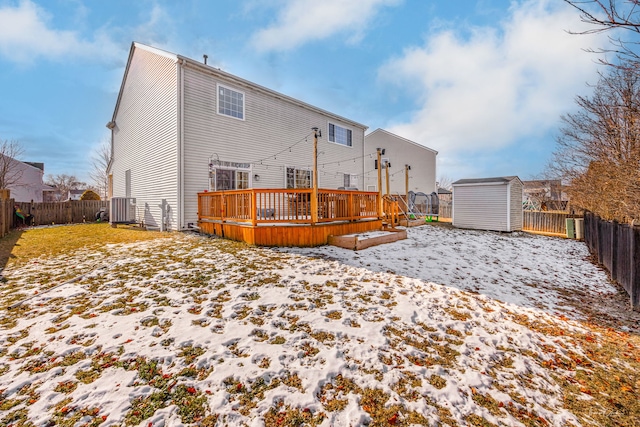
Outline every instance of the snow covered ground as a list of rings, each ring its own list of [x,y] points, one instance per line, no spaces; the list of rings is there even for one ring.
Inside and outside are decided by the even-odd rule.
[[[227,241],[191,235],[124,245],[107,245],[99,252],[36,260],[26,266],[4,271],[6,281],[0,285],[0,303],[3,308],[25,300],[24,304],[2,311],[0,346],[0,425],[131,425],[148,426],[217,425],[451,425],[581,425],[587,416],[574,410],[580,401],[594,398],[571,387],[579,378],[576,366],[588,363],[594,373],[619,368],[622,383],[635,368],[635,352],[615,366],[604,366],[593,343],[604,333],[576,320],[595,320],[594,312],[603,315],[614,341],[630,344],[638,329],[638,315],[625,311],[624,299],[600,270],[589,263],[583,243],[516,233],[512,235],[459,230],[441,226],[425,226],[408,230],[409,239],[356,252],[332,247],[271,249],[253,248]]]
[[[591,263],[586,245],[581,242],[537,235],[522,232],[512,233],[499,233],[456,229],[448,224],[433,225],[407,229],[408,239],[371,248],[358,252],[335,247],[303,248],[287,248],[289,252],[335,260],[352,266],[365,268],[372,271],[387,272],[445,285],[523,307],[536,308],[551,314],[564,315],[575,320],[608,321],[607,326],[619,327],[623,331],[640,332],[640,316],[630,311],[628,305],[628,296],[612,285],[603,270]]]

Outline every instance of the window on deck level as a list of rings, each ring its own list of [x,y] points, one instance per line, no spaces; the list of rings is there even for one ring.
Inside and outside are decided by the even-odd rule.
[[[302,169],[297,169],[294,167],[286,167],[286,188],[311,188],[312,174],[310,170]]]

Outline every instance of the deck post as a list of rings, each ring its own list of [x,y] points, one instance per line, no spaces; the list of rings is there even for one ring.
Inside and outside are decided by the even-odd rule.
[[[411,166],[407,164],[405,166],[405,199],[408,206],[409,194],[409,171],[411,168]]]
[[[257,226],[257,215],[258,209],[256,201],[257,201],[257,197],[255,189],[251,189],[251,198],[250,209],[252,224],[253,226]]]
[[[318,176],[317,165],[318,147],[317,149],[318,141],[318,127],[313,127],[312,129],[314,133],[314,148],[313,157],[314,161],[313,170],[313,183],[312,190],[310,207],[311,211],[311,225],[316,224],[318,219]]]
[[[377,148],[378,183],[378,218],[382,218],[384,210],[383,208],[382,191],[382,174],[381,169],[382,167],[381,162],[382,148]]]

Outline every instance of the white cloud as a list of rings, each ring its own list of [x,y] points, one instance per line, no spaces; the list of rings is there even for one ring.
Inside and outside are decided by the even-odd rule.
[[[22,0],[16,7],[8,6],[0,7],[0,55],[11,61],[21,63],[32,63],[40,58],[49,59],[75,58],[79,57],[98,58],[103,62],[112,63],[121,63],[127,56],[122,52],[128,50],[132,35],[137,40],[149,43],[165,41],[171,18],[158,4],[144,10],[149,15],[136,27],[131,29],[105,26],[96,28],[88,35],[75,31],[53,28],[51,21],[51,16],[46,10],[29,0]],[[87,11],[82,4],[74,6],[74,12],[80,16],[86,15]]]
[[[389,61],[379,69],[380,80],[385,83],[389,82],[415,94],[418,105],[408,122],[391,124],[388,130],[438,150],[454,164],[456,160],[448,157],[463,150],[467,153],[475,151],[497,150],[515,143],[520,139],[541,136],[558,125],[559,115],[571,108],[576,94],[585,91],[587,81],[594,82],[597,70],[594,56],[585,52],[584,48],[601,46],[607,41],[601,36],[580,36],[568,34],[566,30],[582,28],[576,11],[562,3],[545,0],[530,0],[512,4],[508,19],[494,27],[477,27],[468,29],[465,35],[446,29],[441,29],[428,36],[424,46],[407,48],[401,57]]]
[[[16,8],[9,6],[0,9],[0,53],[19,62],[30,62],[35,57],[41,56],[50,57],[58,57],[78,49],[84,48],[76,33],[72,31],[58,31],[48,28],[47,23],[49,17],[43,10],[28,0],[23,0]]]
[[[252,45],[261,51],[285,51],[294,49],[310,41],[325,39],[337,34],[345,34],[350,42],[356,42],[361,39],[369,23],[381,7],[398,5],[403,0],[284,0],[284,5],[281,9],[274,24],[255,33],[251,40]]]

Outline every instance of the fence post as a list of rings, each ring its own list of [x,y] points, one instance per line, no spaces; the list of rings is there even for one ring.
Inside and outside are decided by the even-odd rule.
[[[1,212],[0,223],[1,221],[0,228],[0,237],[4,237],[5,233],[5,229],[7,228],[7,220],[5,212],[6,211],[5,206],[5,199],[0,199],[0,208]]]
[[[640,311],[640,227],[635,227],[631,226],[631,269],[629,289],[630,299],[632,309],[636,311]]]
[[[613,221],[612,225],[611,234],[611,266],[610,271],[611,279],[615,282],[617,282],[617,278],[618,250],[617,251],[618,245],[619,231],[621,226],[617,221]]]

